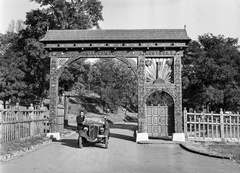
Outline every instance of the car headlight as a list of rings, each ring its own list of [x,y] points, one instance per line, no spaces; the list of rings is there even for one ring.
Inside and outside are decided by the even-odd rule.
[[[100,132],[103,132],[104,130],[104,128],[102,127],[100,127]]]
[[[83,129],[84,131],[88,131],[88,127],[84,127]]]

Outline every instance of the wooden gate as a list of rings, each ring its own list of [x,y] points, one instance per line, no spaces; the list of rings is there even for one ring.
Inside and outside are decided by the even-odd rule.
[[[147,125],[147,130],[149,137],[160,137],[171,136],[173,132],[173,111],[172,107],[164,106],[146,106]]]

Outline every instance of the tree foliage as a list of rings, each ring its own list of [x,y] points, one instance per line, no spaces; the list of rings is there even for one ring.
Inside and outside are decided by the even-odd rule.
[[[183,59],[183,101],[184,105],[188,107],[199,108],[205,106],[208,110],[217,111],[221,108],[225,110],[238,111],[240,110],[240,56],[239,47],[237,44],[237,39],[229,38],[224,38],[224,36],[214,36],[211,34],[206,34],[199,37],[199,41],[192,41],[189,46]]]
[[[20,32],[14,35],[1,35],[1,46],[1,70],[4,66],[5,71],[1,71],[1,88],[0,93],[5,93],[0,95],[1,99],[15,98],[15,92],[9,92],[6,96],[6,90],[12,90],[5,85],[14,79],[16,83],[22,83],[18,88],[19,93],[17,97],[21,97],[23,99],[37,100],[41,102],[48,94],[49,86],[49,81],[50,61],[42,43],[38,42],[45,34],[48,29],[89,29],[93,27],[99,28],[99,21],[103,20],[102,15],[102,6],[100,1],[96,0],[45,0],[30,0],[40,4],[42,7],[41,9],[33,10],[27,13],[24,28],[19,21],[19,23],[12,22],[9,26],[9,30],[14,31],[18,31]],[[70,86],[77,81],[81,81],[86,80],[76,75],[79,72],[74,72],[75,69],[80,67],[84,68],[82,64],[77,63],[64,71],[64,74],[60,82],[60,88],[63,88],[62,84],[65,85],[63,81],[68,82]],[[6,76],[8,74],[10,77],[10,74],[5,72],[11,72],[12,79]],[[12,66],[7,66],[10,62]]]
[[[97,93],[99,94],[105,108],[108,108],[113,110],[116,111],[119,106],[121,106],[125,108],[131,109],[135,111],[137,110],[137,79],[133,72],[132,71],[127,65],[116,59],[105,58],[101,59],[100,59],[93,65],[92,70],[92,76],[93,76],[92,80],[91,89]]]
[[[14,47],[18,38],[16,33],[10,32],[6,33],[8,34],[2,35],[0,37],[1,48],[0,55],[0,100],[2,100],[5,102],[9,100],[10,99],[13,101],[19,101],[19,99],[23,96],[26,91],[26,85],[24,81],[23,81],[25,74],[26,65],[25,64],[26,59],[24,58],[18,58],[18,53],[14,51]]]
[[[68,67],[64,69],[63,73],[60,78],[59,83],[59,87],[60,91],[68,91],[72,90],[78,93],[82,93],[87,91],[86,90],[88,82],[88,74],[90,71],[90,64],[86,62],[86,59],[82,58],[77,61],[74,62]]]
[[[102,13],[103,6],[102,6],[100,1],[98,0],[30,0],[38,3],[43,7],[48,7],[45,9],[36,11],[32,11],[32,13],[28,13],[28,15],[47,16],[46,18],[41,18],[42,20],[43,25],[41,26],[48,26],[50,30],[51,29],[89,29],[94,27],[99,28],[99,21],[103,20]],[[39,24],[37,21],[34,23]]]

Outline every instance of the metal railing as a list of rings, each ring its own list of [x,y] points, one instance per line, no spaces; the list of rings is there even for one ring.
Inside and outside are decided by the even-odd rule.
[[[34,108],[32,104],[29,108],[20,107],[18,104],[15,106],[11,108],[7,109],[3,109],[3,107],[0,103],[0,142],[7,142],[15,140],[17,140],[33,136],[44,134],[49,132],[49,118],[48,111],[42,107],[36,108]]]
[[[220,114],[216,114],[212,112],[210,113],[200,113],[192,112],[194,113],[187,112],[186,107],[184,110],[184,132],[187,139],[192,140],[214,141],[220,141],[225,140],[232,141],[236,141],[240,142],[240,117],[239,113],[235,114],[229,113],[225,113],[225,115],[221,109]]]

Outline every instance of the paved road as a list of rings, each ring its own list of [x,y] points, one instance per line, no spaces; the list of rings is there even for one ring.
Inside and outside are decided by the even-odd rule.
[[[192,172],[201,173],[240,173],[240,165],[228,160],[217,159],[190,153],[182,149],[178,145],[170,144],[160,144],[144,145],[136,144],[133,140],[133,131],[129,130],[128,131],[129,125],[123,125],[119,124],[114,126],[111,130],[111,135],[109,149],[104,149],[101,145],[91,146],[87,146],[81,149],[77,148],[77,135],[73,135],[71,136],[32,152],[24,156],[8,162],[2,163],[0,166],[1,173],[75,173],[79,172],[88,173],[100,172],[109,173],[135,173],[133,172],[142,173],[154,172],[171,173],[194,173]]]

